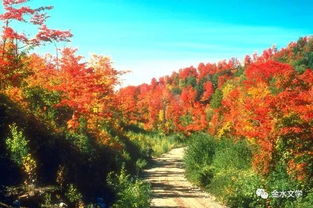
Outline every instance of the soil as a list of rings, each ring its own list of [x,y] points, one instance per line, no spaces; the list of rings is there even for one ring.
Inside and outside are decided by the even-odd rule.
[[[209,194],[204,192],[187,181],[184,175],[183,158],[184,152],[184,148],[176,148],[158,158],[153,159],[152,168],[145,170],[146,180],[150,182],[151,184],[153,195],[152,199],[151,208],[226,208],[226,207],[217,202],[213,196]]]

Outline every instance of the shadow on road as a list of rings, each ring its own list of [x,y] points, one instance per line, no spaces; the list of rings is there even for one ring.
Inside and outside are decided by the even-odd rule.
[[[144,172],[146,180],[150,182],[153,194],[151,207],[154,208],[194,208],[207,208],[205,207],[224,208],[220,204],[216,203],[212,197],[206,193],[202,192],[200,189],[193,186],[185,179],[185,174],[183,161],[184,149],[182,148],[174,149],[168,153],[161,156],[160,158],[154,159],[149,169]]]

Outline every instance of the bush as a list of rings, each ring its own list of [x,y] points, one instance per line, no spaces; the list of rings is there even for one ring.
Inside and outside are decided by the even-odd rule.
[[[78,204],[82,199],[82,195],[78,190],[73,184],[69,184],[67,191],[65,194],[66,197],[69,202],[73,204]]]
[[[180,134],[165,135],[161,133],[157,132],[153,132],[147,133],[141,132],[127,131],[127,136],[131,141],[132,142],[137,145],[142,155],[146,156],[146,158],[150,158],[151,156],[155,156],[155,157],[159,156],[164,153],[165,153],[174,148],[177,147],[184,145],[184,136]]]
[[[259,178],[256,173],[252,171],[251,166],[251,160],[252,154],[250,149],[248,145],[245,141],[239,141],[235,142],[231,139],[221,138],[216,145],[216,149],[215,153],[211,167],[213,170],[213,178],[210,183],[207,187],[208,190],[215,195],[221,200],[227,203],[231,207],[251,207],[250,205],[254,200],[255,191],[260,187],[260,182]]]
[[[93,148],[90,139],[87,135],[83,134],[73,133],[67,133],[66,135],[66,139],[71,142],[74,146],[78,148],[79,151],[86,154],[90,154],[94,153],[95,150]]]
[[[275,166],[270,174],[266,177],[266,181],[267,191],[270,192],[277,190],[281,191],[284,190],[286,191],[291,190],[301,190],[306,191],[307,187],[308,188],[309,184],[304,184],[300,181],[296,181],[292,176],[288,174],[287,169],[287,165],[283,158],[280,158],[280,160],[276,162]],[[306,197],[296,198],[292,197],[286,198],[274,198],[269,201],[269,205],[273,207],[292,208],[297,207],[312,207],[313,204],[311,202],[311,206],[301,206],[297,205],[297,203],[301,204],[303,203],[305,204],[310,203],[310,196]]]
[[[139,175],[140,172],[141,174],[141,172],[148,164],[148,162],[144,159],[139,159],[137,160],[135,166],[136,164],[137,173],[135,174]]]
[[[114,189],[117,198],[115,203],[114,203],[112,207],[115,208],[123,208],[127,207],[136,208],[146,208],[150,207],[151,193],[150,186],[148,183],[141,181],[143,180],[135,179],[131,178],[126,172],[124,168],[122,168],[121,173],[118,175],[114,175],[112,171],[108,176],[107,181],[110,186]]]
[[[260,188],[265,188],[262,186],[263,182],[262,179],[255,172],[250,169],[246,170],[238,171],[235,175],[234,173],[233,179],[235,179],[229,186],[230,191],[228,195],[226,195],[225,200],[230,208],[261,208],[266,207],[266,200],[265,200],[261,198],[256,195],[256,190]],[[230,176],[229,174],[228,177]]]
[[[206,186],[209,182],[212,177],[212,171],[210,167],[213,161],[213,158],[215,153],[216,143],[213,137],[203,133],[192,134],[186,150],[184,159],[186,170],[186,177],[192,182],[198,185],[202,186]]]
[[[270,174],[263,176],[258,175],[251,167],[251,162],[253,146],[249,145],[245,140],[235,141],[231,139],[215,139],[207,134],[199,133],[191,136],[185,155],[186,175],[190,181],[200,186],[204,187],[221,201],[231,208],[259,208],[270,207],[293,208],[312,207],[313,203],[313,196],[310,191],[310,184],[305,184],[299,181],[295,181],[287,172],[287,165],[282,158],[278,158]],[[288,198],[272,198],[271,193],[275,190],[279,191],[296,190],[303,190],[303,197],[296,198],[292,197]],[[270,196],[267,200],[256,195],[256,189],[265,189]]]
[[[255,195],[255,190],[260,187],[260,179],[251,169],[251,151],[247,143],[243,141],[234,142],[232,139],[216,139],[204,133],[199,133],[191,136],[189,144],[188,144],[184,159],[186,167],[186,177],[192,182],[202,187],[204,187],[210,192],[217,196],[219,200],[223,201],[230,207],[257,207],[261,202],[259,203]]]
[[[246,142],[241,141],[235,142],[230,139],[223,139],[216,141],[215,146],[215,153],[213,156],[210,168],[212,171],[213,177],[212,175],[209,181],[212,182],[206,186],[213,193],[219,196],[227,196],[235,191],[235,185],[238,180],[243,176],[245,171],[252,167],[250,166],[251,156],[251,152],[247,146]]]
[[[308,190],[307,193],[308,193],[305,197],[301,198],[295,202],[294,207],[297,208],[312,207],[313,203],[313,190]]]
[[[9,126],[11,136],[6,139],[6,144],[10,154],[10,158],[16,163],[19,165],[22,165],[23,161],[23,157],[24,159],[28,154],[29,151],[28,142],[25,138],[22,131],[18,129],[17,125],[15,123]]]
[[[216,152],[214,156],[214,160],[212,165],[216,171],[222,171],[226,169],[247,169],[251,167],[251,159],[252,155],[251,151],[248,146],[247,142],[243,141],[243,140],[236,142],[230,139],[222,138],[216,145]]]

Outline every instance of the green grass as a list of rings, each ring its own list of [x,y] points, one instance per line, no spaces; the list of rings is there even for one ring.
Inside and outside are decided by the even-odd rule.
[[[185,145],[185,138],[182,134],[178,134],[166,135],[162,133],[156,132],[140,132],[128,131],[126,135],[129,139],[139,147],[140,151],[148,157],[157,157],[164,153],[165,153],[172,149],[177,147],[181,147]]]

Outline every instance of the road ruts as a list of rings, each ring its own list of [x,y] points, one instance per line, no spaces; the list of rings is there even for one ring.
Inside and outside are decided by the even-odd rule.
[[[152,187],[153,196],[151,206],[151,208],[226,208],[226,207],[216,202],[214,198],[210,195],[193,186],[185,179],[182,159],[184,154],[184,148],[176,148],[158,158],[153,160],[153,167],[149,169],[145,170],[145,174],[146,180],[150,182]]]

